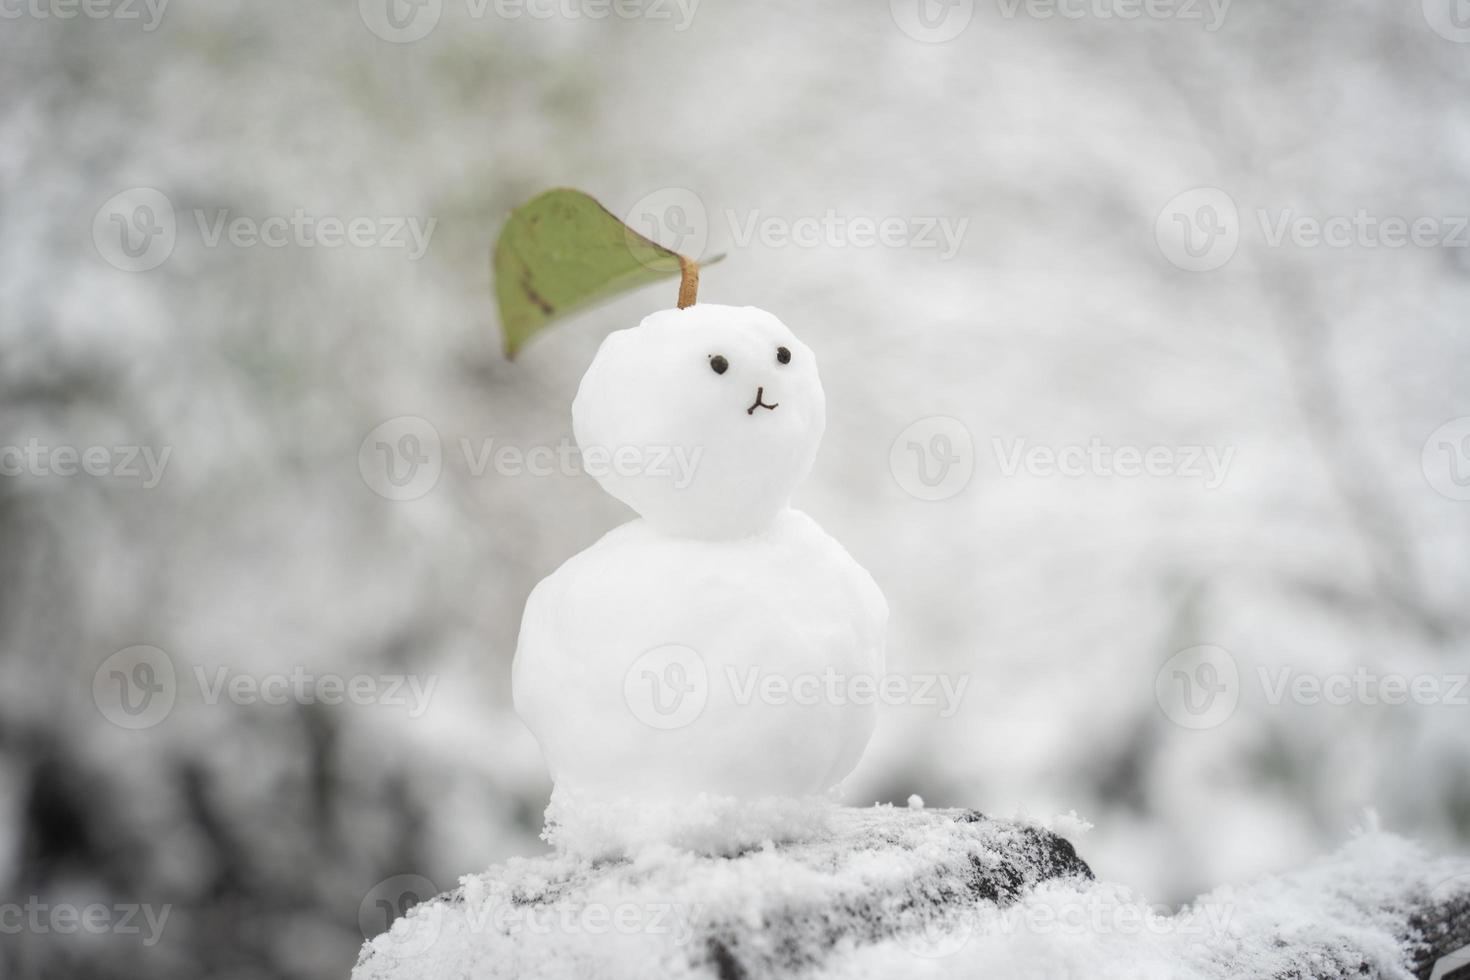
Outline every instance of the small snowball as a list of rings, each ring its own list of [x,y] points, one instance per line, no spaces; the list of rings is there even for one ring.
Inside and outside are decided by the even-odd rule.
[[[540,583],[527,603],[512,675],[515,708],[536,737],[556,784],[607,798],[678,799],[703,793],[748,798],[820,794],[840,782],[857,764],[876,725],[877,707],[865,694],[882,678],[886,602],[870,576],[808,516],[788,509],[767,532],[728,542],[672,537],[636,520],[615,530]]]
[[[636,327],[609,334],[583,378],[573,405],[573,427],[586,467],[607,492],[626,503],[661,531],[699,537],[732,537],[761,529],[787,506],[795,488],[810,470],[825,426],[825,400],[813,353],[775,316],[758,308],[700,304],[653,314]]]

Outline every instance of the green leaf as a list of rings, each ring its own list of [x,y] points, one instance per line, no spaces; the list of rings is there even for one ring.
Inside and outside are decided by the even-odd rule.
[[[506,355],[512,358],[537,333],[559,319],[628,290],[680,275],[687,259],[635,232],[588,194],[572,189],[561,188],[544,192],[513,211],[500,234],[493,255],[494,285],[501,318]]]

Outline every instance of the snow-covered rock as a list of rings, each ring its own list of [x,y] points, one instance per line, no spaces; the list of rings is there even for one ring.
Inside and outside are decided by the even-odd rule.
[[[825,829],[802,840],[756,848],[734,857],[706,856],[665,847],[648,849],[632,860],[602,864],[567,855],[512,860],[485,874],[466,876],[455,891],[418,906],[364,947],[354,980],[431,980],[435,978],[548,977],[753,977],[781,975],[820,967],[838,951],[891,942],[927,957],[948,951],[950,932],[977,903],[1007,904],[1039,882],[1061,878],[1090,879],[1091,873],[1066,840],[1036,826],[985,819],[977,812],[877,808],[833,808]]]
[[[510,861],[481,875],[465,876],[455,891],[418,905],[363,949],[353,980],[459,980],[463,978],[607,978],[914,977],[1095,978],[1375,977],[1428,980],[1460,977],[1461,948],[1470,942],[1470,861],[1431,858],[1416,845],[1388,834],[1362,833],[1334,855],[1294,874],[1214,891],[1181,910],[1160,910],[1123,886],[1098,882],[1067,840],[1036,824],[989,819],[974,811],[833,807],[822,829],[785,844],[767,844],[727,858],[656,846],[629,860],[601,862],[566,854]]]

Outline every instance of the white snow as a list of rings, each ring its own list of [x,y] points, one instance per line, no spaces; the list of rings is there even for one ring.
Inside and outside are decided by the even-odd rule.
[[[1030,831],[1021,823],[956,821],[955,811],[833,808],[825,814],[825,825],[784,846],[768,845],[732,859],[707,857],[669,847],[648,848],[631,861],[600,863],[569,855],[512,861],[485,874],[463,877],[459,893],[423,904],[366,947],[353,980],[435,980],[453,977],[715,977],[718,944],[755,974],[798,972],[813,977],[1093,978],[1199,980],[1359,971],[1386,978],[1406,978],[1408,913],[1428,900],[1470,893],[1470,863],[1430,858],[1418,845],[1385,833],[1362,833],[1335,854],[1300,872],[1209,893],[1177,911],[1153,903],[1124,885],[1067,876],[1045,880],[1036,850],[1016,846]],[[962,882],[978,873],[1000,879],[1012,868],[1023,893],[1014,903],[962,900]]]
[[[564,786],[556,787],[547,811],[544,838],[562,853],[590,859],[632,857],[663,846],[704,855],[729,856],[760,846],[811,838],[829,829],[840,809],[824,797],[767,797],[748,799],[702,793],[676,802],[656,801],[643,798],[582,798]]]
[[[1389,834],[1368,833],[1355,838],[1334,855],[1300,872],[1265,878],[1247,886],[1218,888],[1173,913],[1119,884],[1046,881],[1009,909],[983,906],[953,929],[947,954],[928,967],[914,964],[911,951],[899,940],[851,949],[831,960],[817,976],[837,978],[916,976],[1152,980],[1229,980],[1240,977],[1357,974],[1366,963],[1365,976],[1409,980],[1403,937],[1409,910],[1431,893],[1446,899],[1445,882],[1455,883],[1454,895],[1470,892],[1470,863],[1431,859],[1419,845]]]

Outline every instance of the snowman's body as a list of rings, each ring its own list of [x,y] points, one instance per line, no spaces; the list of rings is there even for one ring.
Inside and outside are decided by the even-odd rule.
[[[870,576],[809,517],[788,507],[791,492],[809,469],[825,422],[824,400],[813,356],[774,316],[756,309],[701,305],[651,316],[638,327],[610,335],[584,378],[572,414],[583,456],[609,461],[593,471],[605,488],[644,515],[616,529],[542,581],[528,600],[514,666],[515,707],[537,737],[558,788],[599,796],[687,797],[702,792],[741,797],[814,794],[834,786],[854,768],[876,724],[875,698],[882,678],[886,602]],[[693,462],[692,471],[667,465],[674,457]]]

